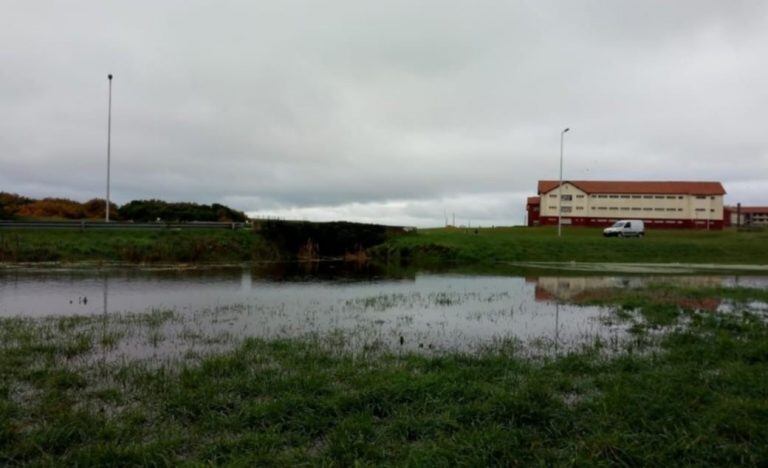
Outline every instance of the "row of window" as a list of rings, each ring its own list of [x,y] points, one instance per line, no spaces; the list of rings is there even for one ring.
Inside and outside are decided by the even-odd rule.
[[[604,198],[619,199],[617,198],[628,199],[684,199],[684,196],[672,195],[629,195],[607,194],[593,194],[590,198]],[[562,194],[562,200],[572,200],[573,196],[569,194]],[[557,194],[552,193],[548,196],[551,198],[557,198]],[[696,196],[696,199],[706,199],[706,196]],[[578,194],[577,193],[576,198],[584,198],[584,195]],[[710,199],[715,201],[715,196],[711,196]]]
[[[682,224],[685,222],[681,220],[657,220],[647,219],[643,222],[650,224]],[[600,222],[614,222],[615,218],[613,219],[595,219],[595,221]],[[706,221],[696,221],[696,225],[697,224],[701,225],[706,223]]]
[[[591,210],[613,210],[617,211],[621,209],[623,211],[657,211],[678,212],[685,211],[681,208],[654,208],[646,207],[642,208],[638,207],[627,208],[611,207],[592,207]],[[566,213],[572,212],[572,206],[564,206],[561,208],[561,212]],[[707,210],[704,208],[696,208],[696,212],[703,212]],[[557,207],[550,205],[549,208],[553,210],[557,210]],[[576,210],[584,210],[584,207],[575,207]],[[715,209],[710,209],[710,212],[715,212]]]

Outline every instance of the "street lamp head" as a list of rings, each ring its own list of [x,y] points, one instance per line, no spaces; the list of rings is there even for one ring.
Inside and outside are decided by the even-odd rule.
[[[569,128],[565,128],[562,133],[565,133],[569,131],[571,129]]]
[[[108,74],[108,79],[111,80],[113,79],[113,75],[112,74]]]

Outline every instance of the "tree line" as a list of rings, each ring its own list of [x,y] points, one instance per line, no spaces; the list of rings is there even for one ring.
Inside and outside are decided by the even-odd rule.
[[[134,200],[120,206],[110,202],[110,218],[118,220],[142,222],[162,221],[171,222],[196,221],[210,221],[243,222],[247,220],[245,213],[217,203],[209,205],[187,202],[167,202],[150,198],[149,200]],[[12,193],[0,192],[0,219],[68,219],[72,220],[85,219],[104,219],[106,204],[104,199],[94,198],[83,203],[65,198],[51,198],[35,199]]]

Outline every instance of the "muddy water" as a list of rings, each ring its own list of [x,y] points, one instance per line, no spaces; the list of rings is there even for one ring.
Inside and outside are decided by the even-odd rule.
[[[106,331],[114,332],[120,338],[104,352],[113,357],[158,358],[230,347],[246,337],[281,338],[308,337],[346,349],[377,349],[439,352],[448,350],[471,351],[506,343],[522,350],[569,350],[598,340],[618,346],[627,336],[625,326],[610,319],[610,311],[602,308],[567,305],[570,298],[589,290],[610,287],[638,287],[651,282],[665,281],[694,286],[739,285],[768,288],[768,277],[720,276],[555,276],[483,276],[421,273],[395,276],[369,270],[349,271],[332,264],[307,272],[298,267],[281,265],[269,268],[233,268],[182,271],[174,270],[74,270],[38,271],[20,270],[0,272],[0,316],[41,319],[53,316],[89,316]],[[157,314],[161,311],[173,311],[165,321],[148,326],[140,320],[126,320],[136,314]]]

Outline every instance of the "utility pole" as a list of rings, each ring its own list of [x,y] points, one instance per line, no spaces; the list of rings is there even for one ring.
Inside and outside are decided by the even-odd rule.
[[[111,159],[111,118],[112,96],[112,83],[113,75],[108,73],[109,92],[108,103],[108,127],[107,150],[107,171],[106,194],[105,222],[110,222],[110,181]]]
[[[558,192],[558,237],[562,237],[562,195],[563,173],[563,158],[564,138],[564,134],[570,130],[569,128],[565,128],[565,129],[561,131],[560,159],[560,170]]]

